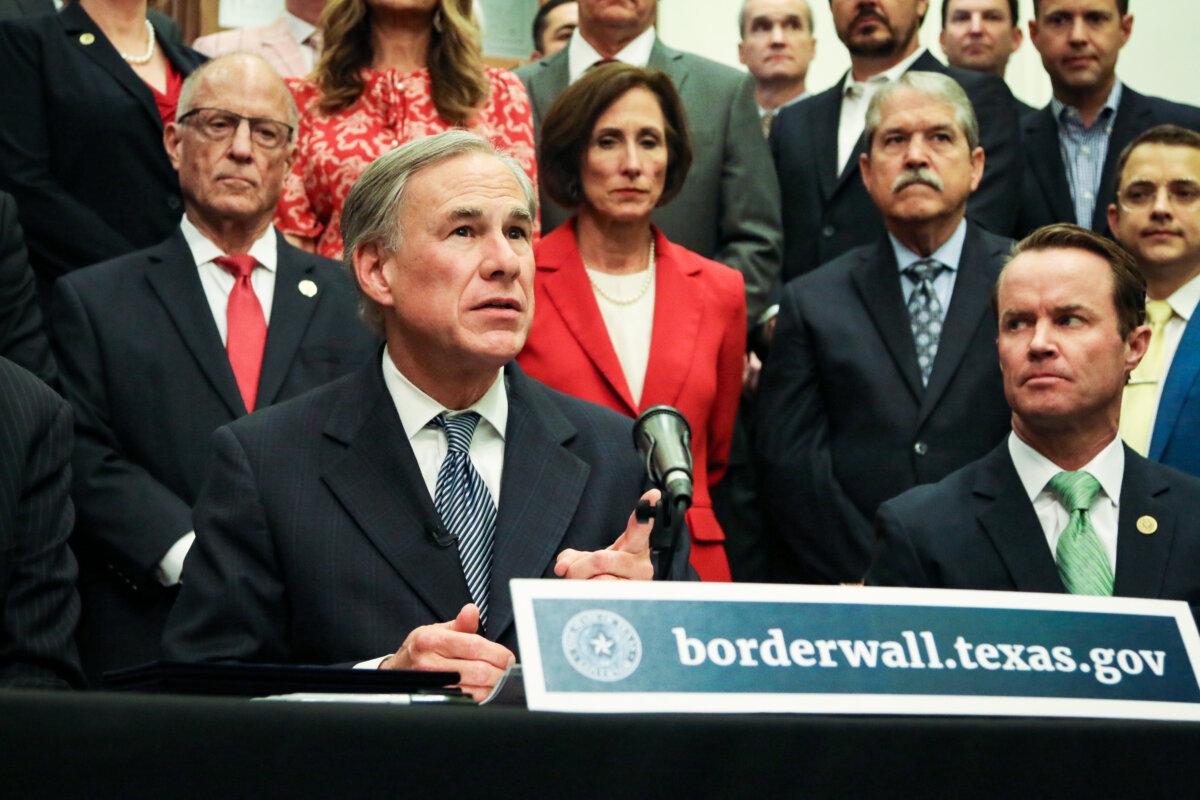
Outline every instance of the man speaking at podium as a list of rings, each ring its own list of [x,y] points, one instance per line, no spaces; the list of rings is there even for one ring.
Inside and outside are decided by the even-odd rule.
[[[1058,224],[1040,229],[1019,243],[997,282],[994,297],[999,323],[998,347],[1006,397],[1012,409],[1012,433],[995,451],[935,484],[918,487],[881,506],[876,517],[879,540],[866,583],[879,585],[1044,592],[1173,599],[1200,605],[1200,536],[1193,521],[1200,504],[1200,480],[1138,456],[1117,435],[1123,389],[1151,342],[1150,327],[1145,324],[1145,283],[1129,254],[1110,240],[1073,225]]]
[[[648,579],[653,575],[647,524],[631,516],[646,478],[632,443],[631,422],[619,414],[560,394],[527,377],[512,362],[526,340],[533,313],[531,232],[536,211],[533,189],[520,166],[472,132],[452,131],[407,144],[372,163],[350,192],[343,215],[346,263],[358,280],[364,316],[387,338],[379,359],[342,380],[216,431],[214,466],[195,509],[196,540],[164,638],[164,656],[175,660],[331,664],[458,671],[464,689],[480,699],[513,661],[516,641],[508,582],[513,577]],[[687,575],[687,546],[674,553],[668,576]]]

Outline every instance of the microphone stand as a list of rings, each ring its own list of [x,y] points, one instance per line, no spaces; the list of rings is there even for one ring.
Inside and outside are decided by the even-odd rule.
[[[662,580],[666,578],[672,561],[687,510],[690,506],[690,499],[685,497],[676,498],[667,494],[666,490],[662,488],[663,494],[658,504],[652,507],[647,501],[640,501],[635,512],[637,520],[643,523],[653,520],[650,541],[651,550],[656,555],[654,580]]]

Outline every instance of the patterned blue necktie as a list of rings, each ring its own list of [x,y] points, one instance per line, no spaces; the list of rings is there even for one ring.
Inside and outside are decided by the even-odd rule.
[[[927,385],[937,352],[942,326],[942,308],[932,282],[947,267],[934,259],[922,259],[910,265],[903,271],[916,285],[908,300],[907,306],[923,383]]]
[[[486,628],[488,596],[493,560],[497,508],[485,483],[470,461],[469,454],[470,444],[481,416],[472,412],[451,416],[444,412],[429,423],[444,428],[448,442],[448,451],[438,473],[435,495],[435,507],[447,530],[457,538],[459,554],[470,596],[479,609],[481,630]]]

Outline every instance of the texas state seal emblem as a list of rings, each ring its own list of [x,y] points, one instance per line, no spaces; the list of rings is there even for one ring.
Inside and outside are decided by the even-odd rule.
[[[569,619],[564,627],[562,641],[564,655],[574,669],[587,678],[603,682],[619,681],[631,675],[638,667],[642,654],[642,644],[636,630],[628,621],[616,613],[599,609],[581,611]]]

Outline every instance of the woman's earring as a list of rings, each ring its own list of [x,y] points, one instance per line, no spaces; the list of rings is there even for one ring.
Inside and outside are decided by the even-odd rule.
[[[432,27],[436,32],[441,33],[444,27],[443,18],[443,12],[441,7],[435,10],[432,21]]]

